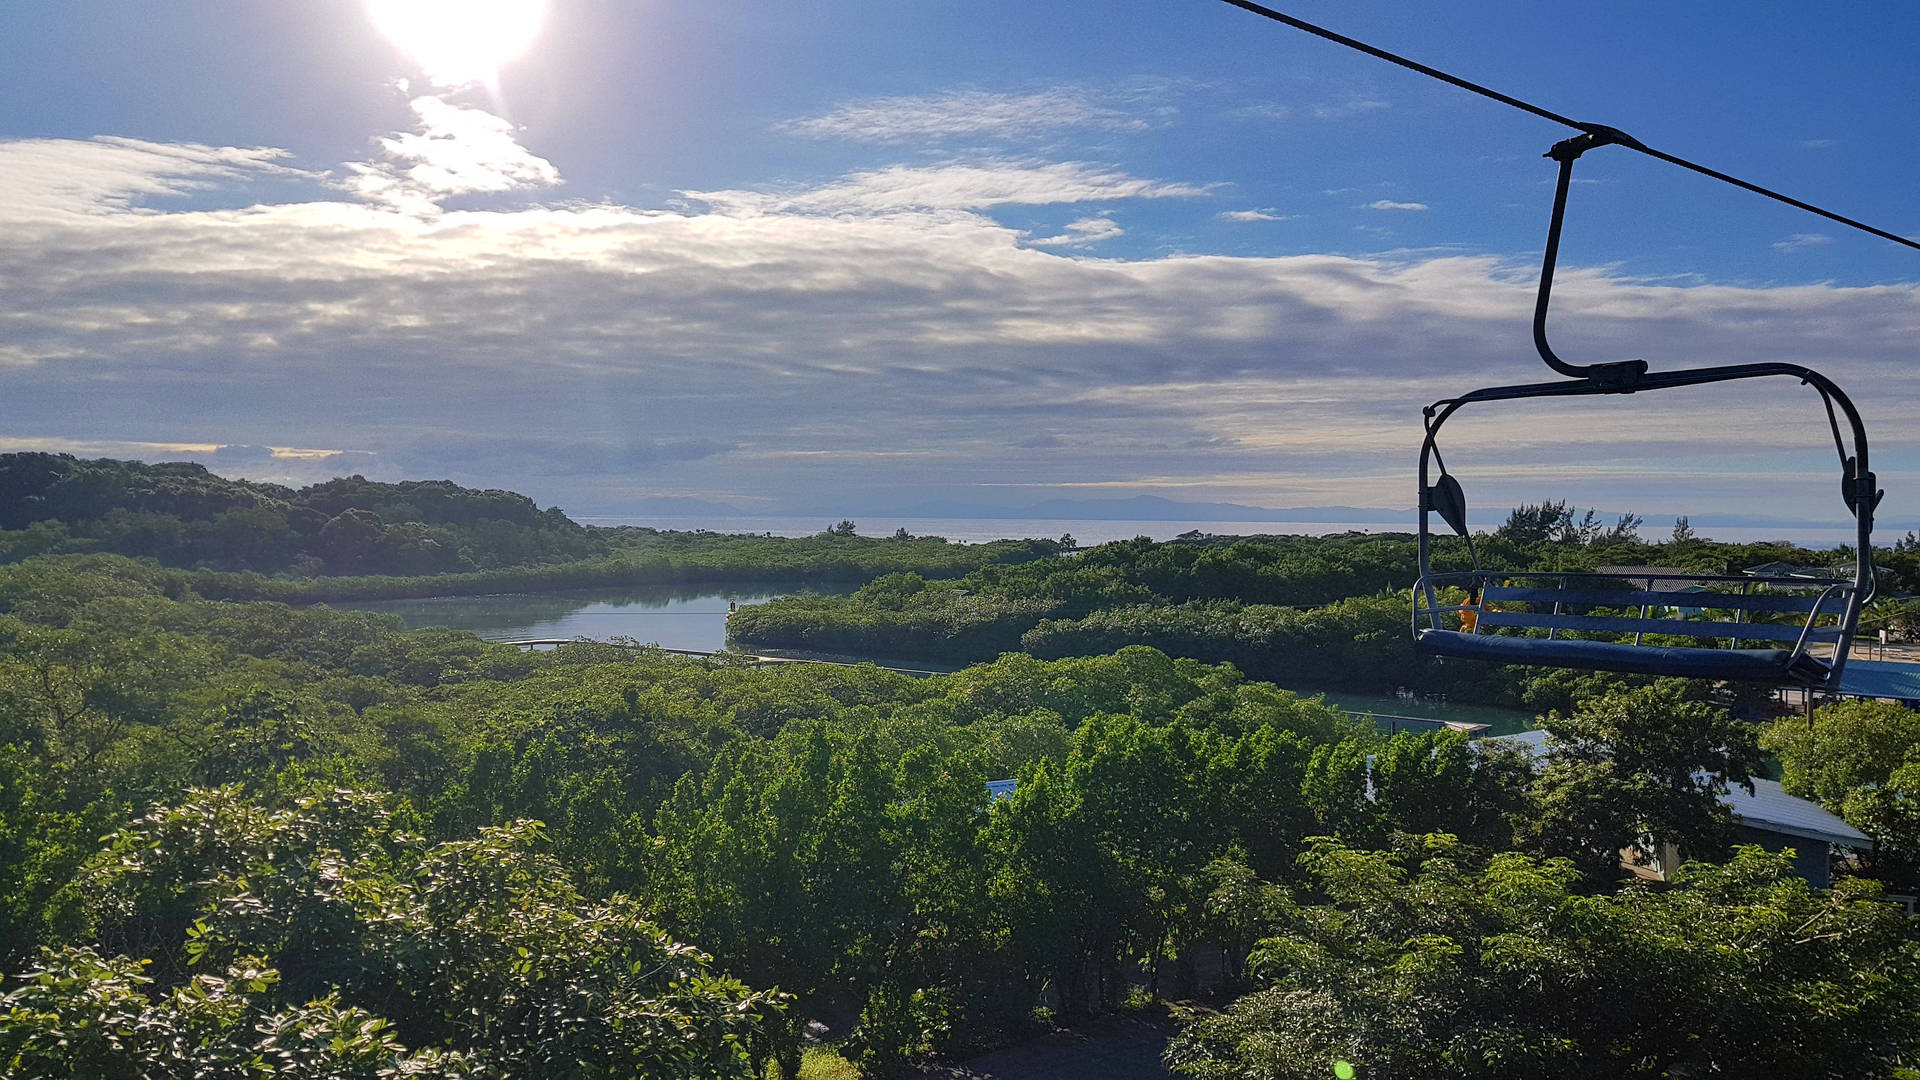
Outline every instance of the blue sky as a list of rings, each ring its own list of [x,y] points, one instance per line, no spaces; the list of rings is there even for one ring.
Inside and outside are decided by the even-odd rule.
[[[757,513],[870,513],[946,498],[993,503],[1142,494],[1271,505],[1410,506],[1420,404],[1479,384],[1538,378],[1526,324],[1560,128],[1214,3],[551,3],[539,36],[489,87],[433,77],[379,32],[362,3],[92,3],[10,7],[0,51],[0,446],[205,461],[229,473],[297,482],[346,471],[511,487],[578,513],[622,513],[662,496],[698,496]],[[1301,2],[1292,13],[1897,231],[1917,234],[1919,8],[1908,5]],[[1896,530],[1920,520],[1919,372],[1910,364],[1920,315],[1920,255],[1617,149],[1583,160],[1565,247],[1557,341],[1572,359],[1648,358],[1657,366],[1772,358],[1819,365],[1863,401]],[[1464,424],[1453,462],[1479,506],[1555,497],[1648,515],[1837,517],[1834,469],[1815,401],[1784,386],[1511,411]]]

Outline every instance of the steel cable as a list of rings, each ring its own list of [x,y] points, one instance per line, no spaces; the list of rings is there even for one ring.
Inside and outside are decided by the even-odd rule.
[[[1578,121],[1545,108],[1248,0],[1222,0],[1227,4],[1446,83],[1553,122],[1582,131],[1597,134],[1615,130],[1603,125]],[[1920,241],[1863,222],[1629,139],[1618,144],[1660,160],[1920,251]]]

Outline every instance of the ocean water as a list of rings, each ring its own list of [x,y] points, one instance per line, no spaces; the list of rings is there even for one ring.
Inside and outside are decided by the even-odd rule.
[[[1215,535],[1329,535],[1350,532],[1377,534],[1414,532],[1418,524],[1411,513],[1404,522],[1285,522],[933,518],[855,518],[858,535],[884,537],[903,527],[915,536],[940,536],[956,542],[981,543],[1000,539],[1055,538],[1070,533],[1082,547],[1143,536],[1162,542],[1194,530]],[[606,526],[633,525],[666,530],[703,530],[799,537],[820,533],[837,522],[837,518],[639,515],[635,516],[578,516],[581,523]],[[1719,528],[1704,524],[1695,529],[1703,538],[1740,543],[1780,540],[1811,548],[1829,548],[1852,542],[1853,532],[1846,528],[1777,527],[1773,528]],[[1648,540],[1663,539],[1664,531],[1646,527],[1641,534]],[[1877,542],[1890,543],[1897,534],[1890,530],[1876,536]]]

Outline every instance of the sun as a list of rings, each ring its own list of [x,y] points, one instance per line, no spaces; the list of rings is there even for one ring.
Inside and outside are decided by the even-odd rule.
[[[522,55],[537,37],[547,10],[546,0],[362,0],[375,26],[424,70],[430,80],[445,87],[479,83],[494,88],[500,67]]]

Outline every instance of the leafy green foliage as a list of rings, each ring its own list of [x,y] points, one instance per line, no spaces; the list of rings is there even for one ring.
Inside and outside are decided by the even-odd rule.
[[[1639,542],[1638,529],[1645,521],[1636,514],[1622,514],[1612,526],[1604,526],[1593,509],[1576,518],[1576,510],[1565,502],[1549,500],[1540,504],[1524,504],[1512,510],[1495,534],[1498,538],[1513,544],[1532,545],[1551,543],[1599,547],[1612,547]],[[1694,539],[1684,516],[1676,523],[1673,538],[1677,544]]]
[[[190,792],[179,806],[156,809],[117,833],[75,881],[84,944],[48,953],[5,1002],[12,1011],[0,1036],[0,1058],[82,1076],[117,1049],[152,1068],[235,1068],[300,1075],[380,1075],[380,1069],[511,1076],[748,1076],[751,1044],[778,1000],[711,972],[707,956],[666,936],[624,895],[588,903],[556,860],[538,851],[539,827],[525,822],[483,830],[473,838],[430,845],[397,829],[376,798],[343,792],[270,811],[230,789]],[[145,959],[105,961],[95,948]],[[408,1045],[433,1049],[426,1057],[406,1053]]]
[[[1431,835],[1394,851],[1367,851],[1323,840],[1304,858],[1310,889],[1289,906],[1250,961],[1260,988],[1219,1014],[1199,1016],[1167,1051],[1173,1069],[1195,1078],[1318,1078],[1343,1059],[1364,1076],[1515,1077],[1727,1075],[1811,1077],[1882,1075],[1914,1059],[1911,1011],[1920,1004],[1920,955],[1899,912],[1862,887],[1822,893],[1792,875],[1787,858],[1743,847],[1725,865],[1690,863],[1669,892],[1630,886],[1616,895],[1578,896],[1578,871],[1568,861],[1508,853],[1482,860],[1463,856],[1450,836]]]
[[[1776,924],[1799,926],[1794,964],[1748,956],[1734,989],[1679,1017],[1710,1035],[1721,1072],[1811,1071],[1812,1051],[1729,1057],[1736,994],[1769,994],[1757,1016],[1815,1010],[1820,1038],[1878,1039],[1875,1063],[1913,1052],[1877,1025],[1912,973],[1899,938],[1854,933],[1858,911],[1747,861],[1721,899],[1684,916],[1749,927],[1736,940],[1586,904],[1614,885],[1546,854],[1616,856],[1623,833],[1654,824],[1714,858],[1713,787],[1749,774],[1753,749],[1695,687],[1582,677],[1512,683],[1547,700],[1595,699],[1555,722],[1561,757],[1539,779],[1526,761],[1447,734],[1382,736],[1342,713],[1241,673],[1140,645],[1052,661],[1018,653],[927,680],[867,667],[778,667],[579,644],[539,655],[358,613],[201,599],[202,576],[102,555],[0,566],[0,953],[14,977],[0,989],[0,1069],[27,1075],[760,1075],[769,1057],[790,1077],[807,1062],[801,1032],[816,1019],[845,1036],[840,1049],[873,1076],[1029,1033],[1036,1003],[1067,1017],[1146,998],[1246,989],[1308,1004],[1230,1010],[1240,1036],[1207,1044],[1222,1068],[1270,1068],[1261,1046],[1339,1047],[1358,1061],[1488,1061],[1620,1064],[1616,1050],[1567,1049],[1601,1025],[1548,1030],[1536,1054],[1533,1027],[1481,1029],[1535,993],[1552,1023],[1634,992],[1626,968],[1558,948],[1629,948],[1629,931],[1665,936],[1636,955],[1651,1002],[1682,1001],[1697,971],[1722,972],[1743,941],[1781,951]],[[993,571],[1018,586],[994,602],[1078,605],[1082,621],[1142,609],[1188,617],[1214,601],[1137,604],[1139,583],[1098,566],[1054,579],[1046,564]],[[1344,926],[1370,944],[1325,947],[1384,987],[1348,1011],[1391,1007],[1408,1015],[1347,1026],[1342,999],[1288,975],[1271,940],[1319,941]],[[1862,726],[1866,755],[1842,741],[1805,746],[1806,780],[1849,792],[1905,790],[1865,767],[1892,716]],[[1561,983],[1531,982],[1487,958],[1523,924]],[[1633,1007],[1596,1038],[1668,1047],[1652,1009]],[[907,607],[947,586],[905,573],[873,584],[872,602]],[[1339,868],[1402,905],[1394,919],[1367,917]],[[1516,881],[1570,915],[1520,912]],[[1273,606],[1276,626],[1335,617]],[[989,801],[987,780],[1018,778],[1012,797]],[[1481,907],[1450,911],[1456,883]],[[1346,602],[1359,619],[1389,600]]]
[[[499,1076],[465,1054],[434,1049],[411,1053],[393,1036],[389,1023],[358,1008],[344,1007],[332,996],[277,1010],[272,1001],[281,973],[253,962],[196,976],[157,995],[142,963],[122,957],[107,959],[86,946],[44,950],[37,964],[22,976],[22,985],[0,1000],[0,1057],[13,1075],[101,1080],[142,1080],[155,1075],[330,1078],[422,1077],[427,1079]]]
[[[0,530],[22,530],[26,536],[0,532],[0,547],[17,557],[45,553],[100,551],[150,557],[168,565],[266,572],[323,570],[332,574],[434,574],[578,559],[607,553],[607,545],[555,510],[541,512],[530,499],[510,492],[469,490],[442,480],[379,484],[354,475],[301,489],[218,477],[194,463],[149,464],[108,459],[84,460],[63,454],[0,454]]]
[[[158,464],[22,452],[0,455],[0,563],[47,555],[118,554],[195,572],[148,576],[207,595],[234,599],[333,600],[682,581],[867,580],[897,570],[952,577],[994,562],[1024,562],[1061,552],[1060,541],[1032,540],[963,546],[935,537],[861,538],[845,527],[804,539],[580,526],[555,507],[542,511],[527,497],[506,491],[467,489],[446,481],[373,482],[354,475],[300,489],[215,476],[196,463]]]
[[[1019,651],[1050,658],[1101,654],[1139,643],[1210,663],[1230,663],[1251,676],[1279,683],[1377,690],[1410,687],[1459,699],[1566,710],[1581,698],[1624,680],[1611,676],[1538,669],[1443,665],[1413,651],[1407,631],[1407,590],[1416,574],[1416,545],[1410,536],[1214,537],[1191,534],[1163,544],[1143,538],[1101,545],[1074,556],[1015,563],[1003,559],[948,582],[910,573],[879,578],[850,596],[798,596],[752,606],[730,619],[729,634],[744,646],[963,663]],[[1575,520],[1563,503],[1516,510],[1528,522],[1479,539],[1480,562],[1489,568],[1590,571],[1603,563],[1653,563],[1723,574],[1767,561],[1818,562],[1827,557],[1778,544],[1728,545],[1688,537],[1663,546],[1640,544],[1631,518],[1610,527]],[[1465,545],[1443,539],[1433,561],[1441,569],[1466,569]]]
[[[1908,892],[1920,887],[1920,714],[1890,702],[1855,700],[1823,705],[1808,719],[1785,717],[1770,724],[1762,744],[1779,757],[1783,770],[1782,785],[1789,793],[1816,800],[1874,839],[1874,850],[1863,854],[1862,869]]]
[[[1529,826],[1544,851],[1568,857],[1593,881],[1616,877],[1620,851],[1641,845],[1643,836],[1678,846],[1693,856],[1711,858],[1724,854],[1731,839],[1731,815],[1718,797],[1735,784],[1748,784],[1763,762],[1755,730],[1714,705],[1697,699],[1689,683],[1664,679],[1652,685],[1615,691],[1585,701],[1569,715],[1550,713],[1543,719],[1550,736],[1546,766],[1538,782]]]

